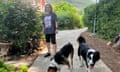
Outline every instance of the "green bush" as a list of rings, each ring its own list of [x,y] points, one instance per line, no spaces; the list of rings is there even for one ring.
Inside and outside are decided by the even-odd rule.
[[[24,65],[22,65],[18,68],[20,69],[16,72],[27,72],[28,71],[28,67]]]
[[[15,68],[13,65],[5,64],[1,59],[0,62],[0,72],[14,72]]]
[[[84,14],[81,14],[80,17],[80,23],[81,27],[85,27],[84,19],[82,18],[84,18]]]
[[[39,35],[40,37],[40,33],[42,29],[41,28],[41,18],[42,14],[37,12],[37,10],[31,7],[29,7],[23,4],[19,3],[13,3],[11,2],[3,3],[1,1],[0,6],[0,29],[1,27],[0,32],[0,41],[4,41],[3,40],[7,41],[12,42],[15,49],[16,50],[20,50],[15,53],[20,54],[27,52],[26,50],[25,52],[26,48],[25,50],[26,46],[25,45],[33,34],[35,35]]]
[[[15,68],[14,66],[9,64],[5,64],[1,59],[0,61],[0,72],[15,72]],[[28,71],[28,67],[24,65],[21,65],[17,71],[16,72],[27,72]]]
[[[106,0],[100,0],[99,4],[98,2],[97,5],[97,15],[96,30],[96,34],[97,34],[101,37],[105,39],[113,41],[116,36],[120,33],[120,19],[119,21],[120,13],[120,5],[119,7],[120,0],[110,0],[112,1]],[[87,27],[88,25],[89,30],[92,31],[94,22],[95,10],[96,5],[92,5],[90,6],[86,8],[85,7],[84,21],[86,25]]]
[[[7,31],[9,31],[7,27],[6,27],[4,23],[7,15],[8,15],[8,8],[14,4],[15,3],[8,2],[10,3],[5,4],[5,3],[0,2],[0,42],[4,42],[8,37],[7,35]],[[8,33],[9,35],[9,32]]]
[[[76,8],[70,4],[65,2],[60,2],[55,4],[54,3],[53,8],[58,17],[59,27],[61,29],[71,29],[83,27],[82,26],[80,23],[80,16]]]

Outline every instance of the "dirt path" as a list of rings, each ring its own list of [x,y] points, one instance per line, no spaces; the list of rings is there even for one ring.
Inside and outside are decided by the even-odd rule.
[[[118,52],[114,50],[111,46],[108,46],[106,45],[108,41],[103,40],[99,38],[96,36],[89,36],[92,34],[88,32],[84,32],[86,33],[82,33],[82,37],[83,35],[86,39],[88,44],[93,48],[99,51],[100,51],[102,60],[103,60],[108,67],[111,68],[112,71],[115,72],[120,72],[120,54],[119,50]]]

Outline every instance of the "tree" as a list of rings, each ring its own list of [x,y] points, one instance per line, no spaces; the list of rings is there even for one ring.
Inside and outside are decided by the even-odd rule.
[[[119,34],[120,32],[119,33],[120,27],[120,23],[119,19],[120,15],[120,8],[119,6],[120,0],[100,0],[100,1],[97,5],[97,29],[96,27],[97,32],[96,33],[101,36],[101,37],[106,39],[113,40],[113,38]],[[93,23],[93,17],[95,13],[94,12],[96,5],[94,5],[87,7],[85,10],[85,14],[84,18],[85,24],[89,27],[90,31],[92,31]]]
[[[26,45],[25,44],[29,41],[30,37],[31,36],[37,31],[38,33],[41,29],[41,25],[43,24],[40,23],[41,19],[40,20],[40,15],[36,14],[36,10],[34,8],[28,7],[26,5],[19,3],[7,2],[9,3],[0,3],[1,7],[0,5],[0,28],[1,26],[0,33],[0,39],[1,37],[0,41],[12,42],[10,43],[12,43],[14,47],[11,49],[16,48],[14,49],[18,52],[15,53],[19,54],[27,52],[25,48],[26,48]],[[39,29],[36,27],[39,26]]]
[[[71,29],[83,27],[82,26],[80,23],[80,16],[76,8],[70,4],[66,2],[59,2],[55,4],[54,3],[53,8],[58,17],[59,25],[60,29]]]

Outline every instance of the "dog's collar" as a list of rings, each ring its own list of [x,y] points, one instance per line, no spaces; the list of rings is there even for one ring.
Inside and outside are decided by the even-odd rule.
[[[54,59],[52,59],[49,65],[49,67],[55,67],[59,68],[59,66]]]

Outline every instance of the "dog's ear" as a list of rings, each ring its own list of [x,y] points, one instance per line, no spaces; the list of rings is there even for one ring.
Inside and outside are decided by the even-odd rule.
[[[51,68],[49,67],[47,71],[47,72],[51,72]]]
[[[49,67],[47,72],[57,72],[57,68],[55,67]]]
[[[85,38],[81,36],[79,36],[77,40],[79,43],[86,43]]]
[[[100,58],[100,54],[97,50],[94,54],[94,56],[95,60],[99,60]]]

